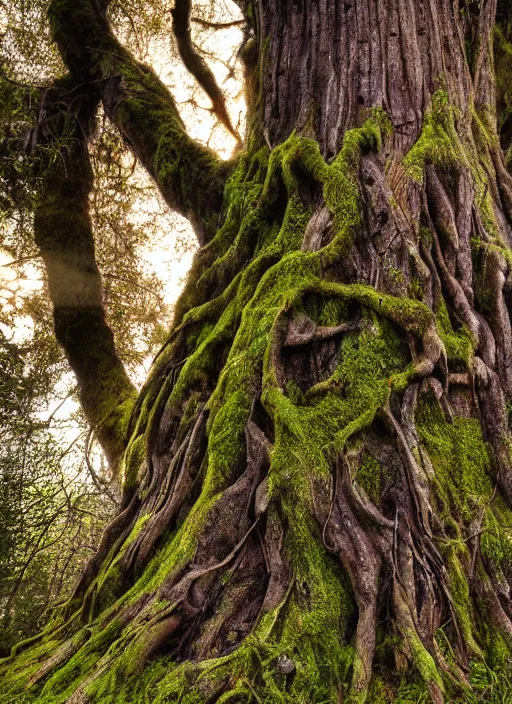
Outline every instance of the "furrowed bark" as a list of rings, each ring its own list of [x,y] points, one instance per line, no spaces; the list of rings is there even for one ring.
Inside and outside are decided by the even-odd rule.
[[[498,125],[501,144],[506,155],[506,159],[510,164],[510,149],[512,145],[512,117],[511,113],[512,99],[512,93],[509,80],[512,70],[512,11],[509,3],[504,0],[499,0],[497,14],[497,21],[494,31],[495,69],[496,80]]]
[[[168,205],[191,221],[201,245],[210,239],[217,225],[226,178],[232,167],[229,163],[223,162],[210,150],[189,137],[177,109],[173,97],[151,69],[135,60],[113,35],[106,16],[106,3],[98,4],[90,0],[78,4],[72,1],[62,2],[50,2],[49,13],[54,37],[66,65],[77,82],[85,81],[93,82],[100,88],[106,113],[118,128],[130,148],[151,175]]]
[[[101,277],[95,259],[94,244],[88,200],[94,182],[88,152],[88,139],[94,120],[99,99],[97,92],[88,85],[78,85],[69,77],[58,81],[44,93],[36,139],[49,156],[42,168],[42,189],[34,220],[35,240],[45,263],[51,300],[53,304],[56,336],[63,347],[71,367],[77,379],[82,407],[114,472],[118,472],[120,459],[126,447],[126,424],[137,394],[117,354],[112,333],[106,321],[103,304]]]

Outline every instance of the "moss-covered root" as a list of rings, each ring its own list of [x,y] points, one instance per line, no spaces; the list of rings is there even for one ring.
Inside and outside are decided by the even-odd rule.
[[[13,660],[0,700],[11,704],[31,679],[33,686],[20,695],[41,704],[86,700],[103,704],[144,700],[190,704],[210,702],[307,703],[421,701],[469,703],[479,690],[471,672],[506,671],[512,625],[504,596],[512,583],[512,544],[504,527],[511,523],[504,391],[497,370],[505,353],[503,327],[491,322],[490,303],[501,312],[507,249],[493,228],[492,203],[485,188],[485,172],[469,135],[457,136],[457,114],[442,91],[437,93],[415,146],[387,169],[379,149],[390,138],[388,120],[379,109],[365,114],[360,126],[348,131],[337,158],[327,164],[314,141],[294,134],[275,149],[242,155],[225,190],[224,223],[198,255],[169,340],[157,358],[130,425],[131,440],[123,462],[129,486],[124,511],[112,525],[74,597],[39,640]],[[460,206],[453,184],[475,193],[474,217]],[[477,280],[494,282],[492,297],[472,295],[473,261]],[[470,221],[488,230],[474,247],[464,226]],[[491,276],[478,257],[498,249],[500,257],[486,256],[488,266],[500,262],[500,276]],[[394,198],[397,168],[409,184]],[[360,266],[368,252],[380,275]],[[421,268],[421,286],[406,285]],[[153,77],[147,73],[142,91],[151,89]],[[492,605],[493,619],[478,619]],[[136,100],[121,109],[141,110]]]

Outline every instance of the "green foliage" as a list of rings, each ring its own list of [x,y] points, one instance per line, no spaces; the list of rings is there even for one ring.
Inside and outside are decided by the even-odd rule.
[[[113,506],[100,492],[86,481],[80,446],[64,448],[53,435],[48,433],[49,424],[40,420],[41,378],[31,369],[19,348],[2,340],[0,351],[0,404],[2,420],[0,455],[0,655],[6,655],[15,643],[36,633],[48,618],[50,605],[69,591],[97,541],[103,524],[112,514]]]

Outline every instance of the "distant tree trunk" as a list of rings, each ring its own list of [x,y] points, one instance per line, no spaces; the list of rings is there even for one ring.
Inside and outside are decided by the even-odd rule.
[[[455,3],[447,0],[327,0],[292,2],[259,1],[244,8],[255,34],[242,49],[247,68],[249,127],[246,143],[225,185],[223,209],[206,213],[209,192],[194,194],[203,241],[177,309],[175,323],[131,414],[124,460],[124,503],[69,602],[31,647],[21,646],[6,672],[5,701],[70,702],[376,702],[401,700],[467,701],[487,691],[507,702],[506,677],[512,655],[512,474],[507,409],[512,397],[511,278],[512,179],[505,166],[496,110],[507,98],[503,87],[496,98],[493,46],[496,1]],[[146,96],[138,97],[118,66],[104,97],[107,109],[159,184],[171,162],[155,167],[138,133],[156,117]],[[506,11],[500,11],[500,71],[507,72]],[[148,69],[140,83],[152,94]],[[176,207],[192,202],[180,192]]]

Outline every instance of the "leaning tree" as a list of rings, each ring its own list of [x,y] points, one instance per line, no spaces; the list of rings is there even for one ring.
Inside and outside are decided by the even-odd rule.
[[[114,35],[107,16],[108,0],[52,0],[48,9],[52,32],[68,72],[45,92],[33,138],[50,157],[41,172],[42,190],[35,216],[35,236],[46,265],[58,337],[78,380],[83,408],[123,488],[123,504],[71,596],[40,635],[17,646],[1,668],[0,702],[171,702],[282,702],[509,701],[512,648],[512,460],[507,421],[512,401],[512,180],[505,155],[512,136],[512,23],[508,0],[323,0],[239,0],[246,24],[241,55],[245,68],[249,126],[237,157],[226,163],[188,136],[171,95],[151,69],[135,60]],[[190,219],[200,245],[170,332],[140,393],[135,392],[120,362],[105,318],[88,208],[92,182],[88,145],[99,104],[152,177],[169,207]],[[172,23],[182,61],[211,98],[215,114],[235,133],[213,75],[190,41],[191,0],[176,0]]]

